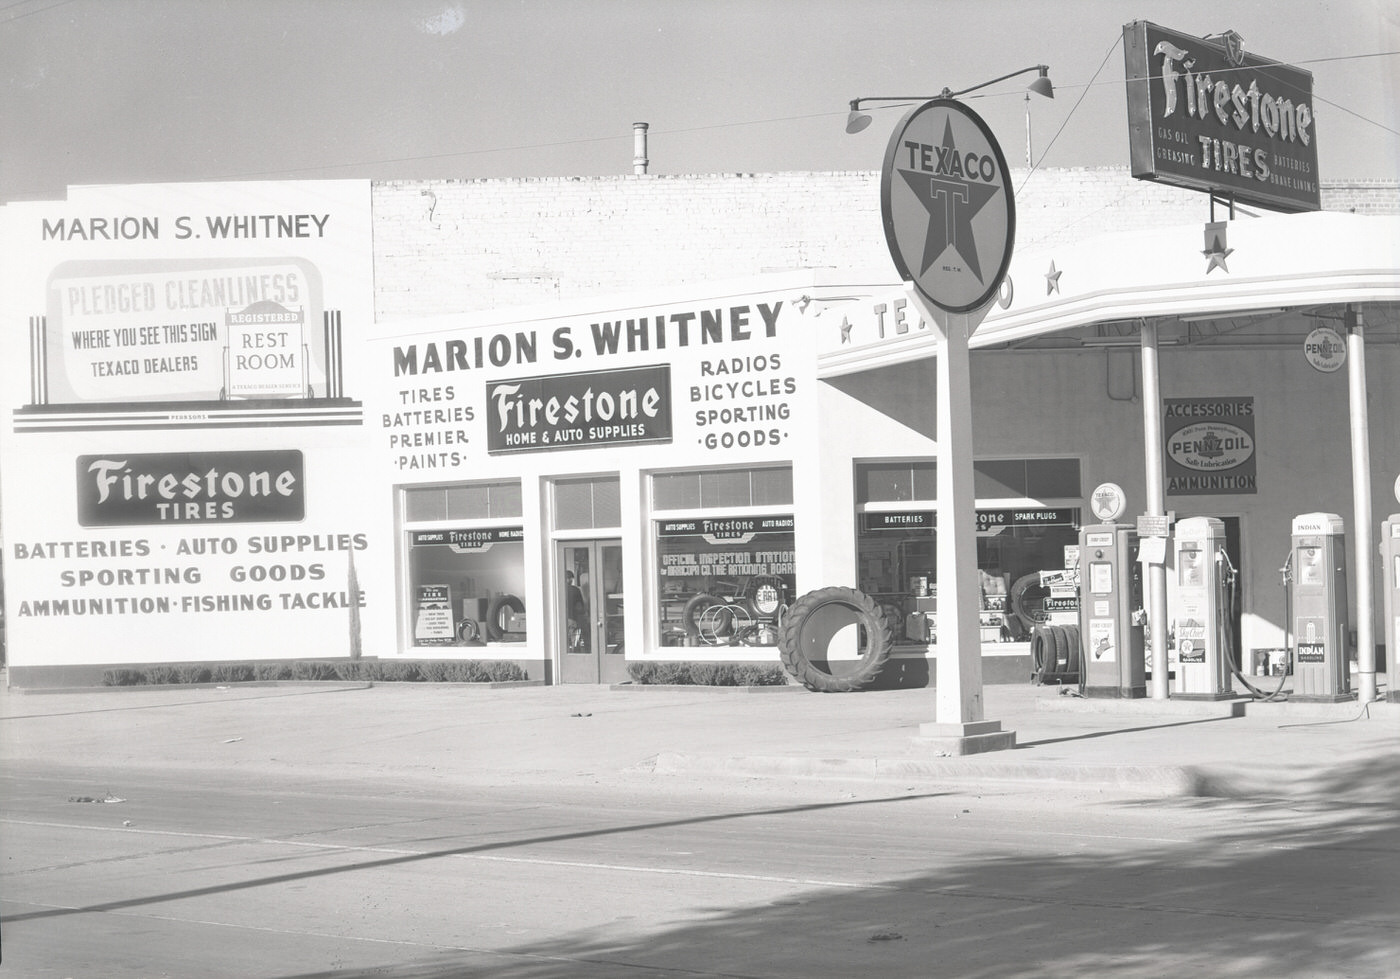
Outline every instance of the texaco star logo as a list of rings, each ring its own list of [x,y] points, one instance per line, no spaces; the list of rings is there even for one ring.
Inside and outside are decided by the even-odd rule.
[[[1014,202],[1003,155],[982,119],[953,99],[935,99],[912,110],[895,130],[888,145],[882,174],[881,201],[887,241],[897,269],[925,298],[946,311],[964,313],[980,308],[994,299],[1009,264],[1014,234]]]
[[[936,163],[932,175],[924,170],[899,169],[900,174],[930,215],[920,274],[925,273],[951,247],[979,282],[983,281],[971,219],[1000,191],[1001,187],[969,181],[953,135],[950,117],[945,123],[941,145],[935,148]],[[911,149],[911,157],[922,156]]]

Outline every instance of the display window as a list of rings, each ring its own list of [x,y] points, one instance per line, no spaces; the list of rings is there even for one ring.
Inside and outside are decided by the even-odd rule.
[[[654,522],[661,645],[709,648],[776,647],[783,618],[796,595],[794,519],[791,513],[776,510],[754,513],[754,507],[791,507],[792,500],[791,470],[784,468],[696,471],[653,476],[653,510],[671,512]]]
[[[1077,617],[1076,549],[1081,512],[1077,506],[1052,506],[1055,497],[1078,500],[1080,489],[1079,464],[1077,459],[980,460],[973,465],[978,496],[977,523],[981,639],[985,642],[1025,641],[1036,625]],[[883,608],[897,644],[923,646],[937,641],[937,558],[936,463],[930,459],[856,464],[857,556],[861,588]],[[1016,505],[996,506],[1002,500]]]
[[[478,646],[526,642],[530,619],[525,608],[524,535],[519,481],[404,489],[404,525],[408,575],[407,630],[413,646]]]

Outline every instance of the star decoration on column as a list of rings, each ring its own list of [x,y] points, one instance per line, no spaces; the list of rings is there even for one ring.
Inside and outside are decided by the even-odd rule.
[[[1046,285],[1046,294],[1059,293],[1060,289],[1059,285],[1059,281],[1062,271],[1056,269],[1054,261],[1052,260],[1047,273],[1045,273]]]
[[[840,342],[846,344],[851,342],[850,335],[853,328],[847,317],[843,316],[842,322],[839,327],[840,331]]]
[[[925,274],[951,246],[980,283],[982,279],[971,219],[1000,191],[998,186],[958,179],[953,174],[939,175],[921,171],[899,170],[901,175],[930,216],[919,275]],[[942,146],[949,160],[958,160],[950,119],[945,124]]]
[[[1209,259],[1206,274],[1218,267],[1228,274],[1229,270],[1225,260],[1233,253],[1233,249],[1226,246],[1226,222],[1213,222],[1205,225],[1205,240],[1206,248],[1202,250],[1201,254]]]

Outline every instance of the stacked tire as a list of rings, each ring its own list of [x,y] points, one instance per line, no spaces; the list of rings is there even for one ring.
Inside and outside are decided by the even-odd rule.
[[[1082,654],[1080,643],[1080,631],[1078,625],[1040,625],[1033,630],[1031,638],[1031,649],[1033,664],[1032,682],[1037,685],[1052,684],[1079,683],[1081,678]]]

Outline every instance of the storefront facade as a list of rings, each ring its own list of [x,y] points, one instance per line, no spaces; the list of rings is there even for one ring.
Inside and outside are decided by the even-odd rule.
[[[635,660],[777,662],[776,628],[784,608],[810,589],[849,584],[873,594],[891,620],[900,682],[928,682],[938,660],[933,336],[888,270],[803,270],[581,297],[534,306],[434,316],[374,317],[379,224],[366,183],[324,183],[76,190],[67,203],[6,207],[4,509],[6,609],[11,683],[91,682],[106,670],[144,665],[316,659],[510,660],[542,682],[618,683]],[[1284,599],[1275,582],[1293,514],[1348,508],[1346,377],[1314,369],[1300,346],[1312,323],[1354,307],[1368,323],[1371,417],[1396,418],[1400,405],[1385,378],[1400,370],[1397,219],[1322,214],[1232,222],[1226,268],[1202,255],[1200,224],[1137,230],[1015,253],[1010,283],[973,338],[973,415],[984,674],[989,681],[1028,679],[1027,627],[1055,616],[1074,617],[1074,551],[1094,487],[1115,481],[1141,511],[1145,465],[1136,324],[1149,318],[1163,327],[1162,388],[1178,418],[1227,413],[1250,444],[1225,481],[1185,454],[1169,499],[1178,517],[1216,515],[1229,521],[1242,573],[1241,648],[1281,645]],[[1387,500],[1400,462],[1400,434],[1379,423],[1371,431],[1375,500]]]

